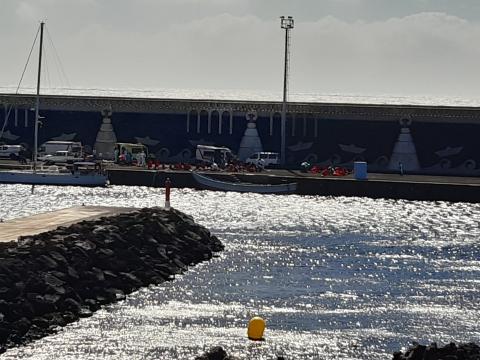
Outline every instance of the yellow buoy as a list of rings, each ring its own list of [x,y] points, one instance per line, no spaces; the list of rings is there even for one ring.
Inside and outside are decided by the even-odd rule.
[[[248,327],[248,332],[247,332],[249,340],[263,340],[263,335],[265,328],[265,320],[260,317],[257,316],[252,318],[249,322]]]

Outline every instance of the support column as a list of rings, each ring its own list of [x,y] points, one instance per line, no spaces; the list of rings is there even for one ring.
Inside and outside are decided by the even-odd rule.
[[[318,137],[318,122],[319,120],[316,116],[314,119],[314,136],[317,137]]]
[[[307,134],[307,120],[305,112],[303,115],[303,136],[305,137]]]
[[[222,131],[222,127],[223,115],[223,111],[220,113],[219,111],[219,121],[218,134],[220,134],[221,136]]]
[[[232,135],[233,133],[233,112],[230,112],[230,125],[229,134]]]
[[[200,120],[201,120],[200,116],[200,112],[197,112],[197,133],[200,133]]]
[[[190,121],[190,111],[188,111],[187,114],[186,129],[187,133],[189,133]]]
[[[209,135],[211,132],[211,113],[212,113],[210,109],[208,112],[207,127],[207,131]]]
[[[270,113],[270,130],[269,132],[270,136],[273,136],[273,128],[274,118],[274,114],[272,113]]]
[[[24,127],[28,127],[28,109],[25,109],[24,112]]]
[[[18,110],[16,106],[15,108],[14,119],[14,123],[15,127],[18,127]]]
[[[292,127],[291,136],[294,137],[295,135],[296,118],[294,113],[291,114]]]

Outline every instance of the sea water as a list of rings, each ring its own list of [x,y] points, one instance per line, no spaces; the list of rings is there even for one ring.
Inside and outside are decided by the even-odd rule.
[[[77,88],[51,87],[42,89],[42,95],[60,95],[104,97],[149,98],[172,99],[228,100],[235,101],[282,101],[284,95],[279,91],[236,89],[172,89],[150,88]],[[476,97],[443,96],[385,94],[363,94],[304,92],[289,92],[288,97],[288,102],[337,103],[367,104],[408,105],[449,106],[459,106],[476,107],[480,106],[480,99]],[[17,87],[12,86],[0,86],[0,94],[17,93]],[[19,94],[35,94],[36,87],[22,87],[18,90]]]
[[[173,207],[189,214],[219,237],[226,247],[220,256],[191,268],[171,282],[142,289],[129,295],[126,300],[103,308],[90,317],[68,325],[55,334],[23,347],[8,350],[1,358],[7,359],[191,359],[218,344],[242,359],[275,359],[278,355],[291,359],[389,359],[392,352],[407,347],[414,341],[429,343],[480,341],[480,240],[480,204],[430,202],[338,197],[261,195],[173,189],[171,202]],[[0,217],[5,220],[75,205],[100,205],[150,207],[163,205],[164,189],[114,186],[106,188],[57,187],[37,186],[33,195],[27,185],[0,185]],[[245,335],[248,322],[252,316],[263,316],[267,325],[264,342],[250,342]]]

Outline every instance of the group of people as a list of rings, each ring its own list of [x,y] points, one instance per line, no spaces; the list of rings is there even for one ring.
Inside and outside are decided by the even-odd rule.
[[[118,164],[131,165],[136,165],[142,167],[146,167],[146,154],[143,150],[140,152],[133,154],[124,147],[120,148],[116,147],[114,150],[114,162]]]

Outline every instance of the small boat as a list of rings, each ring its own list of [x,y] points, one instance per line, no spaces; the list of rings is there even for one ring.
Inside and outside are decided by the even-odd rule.
[[[241,182],[229,182],[217,180],[211,178],[200,174],[196,172],[192,172],[193,177],[198,184],[207,189],[214,190],[228,191],[241,192],[247,192],[269,194],[281,194],[294,193],[297,188],[297,183],[279,184],[274,185],[266,184],[257,184]]]
[[[109,183],[107,175],[99,163],[89,162],[76,162],[71,169],[55,166],[56,165],[38,169],[34,172],[31,170],[16,170],[0,171],[0,183],[39,185],[63,185],[96,186],[105,186]]]

